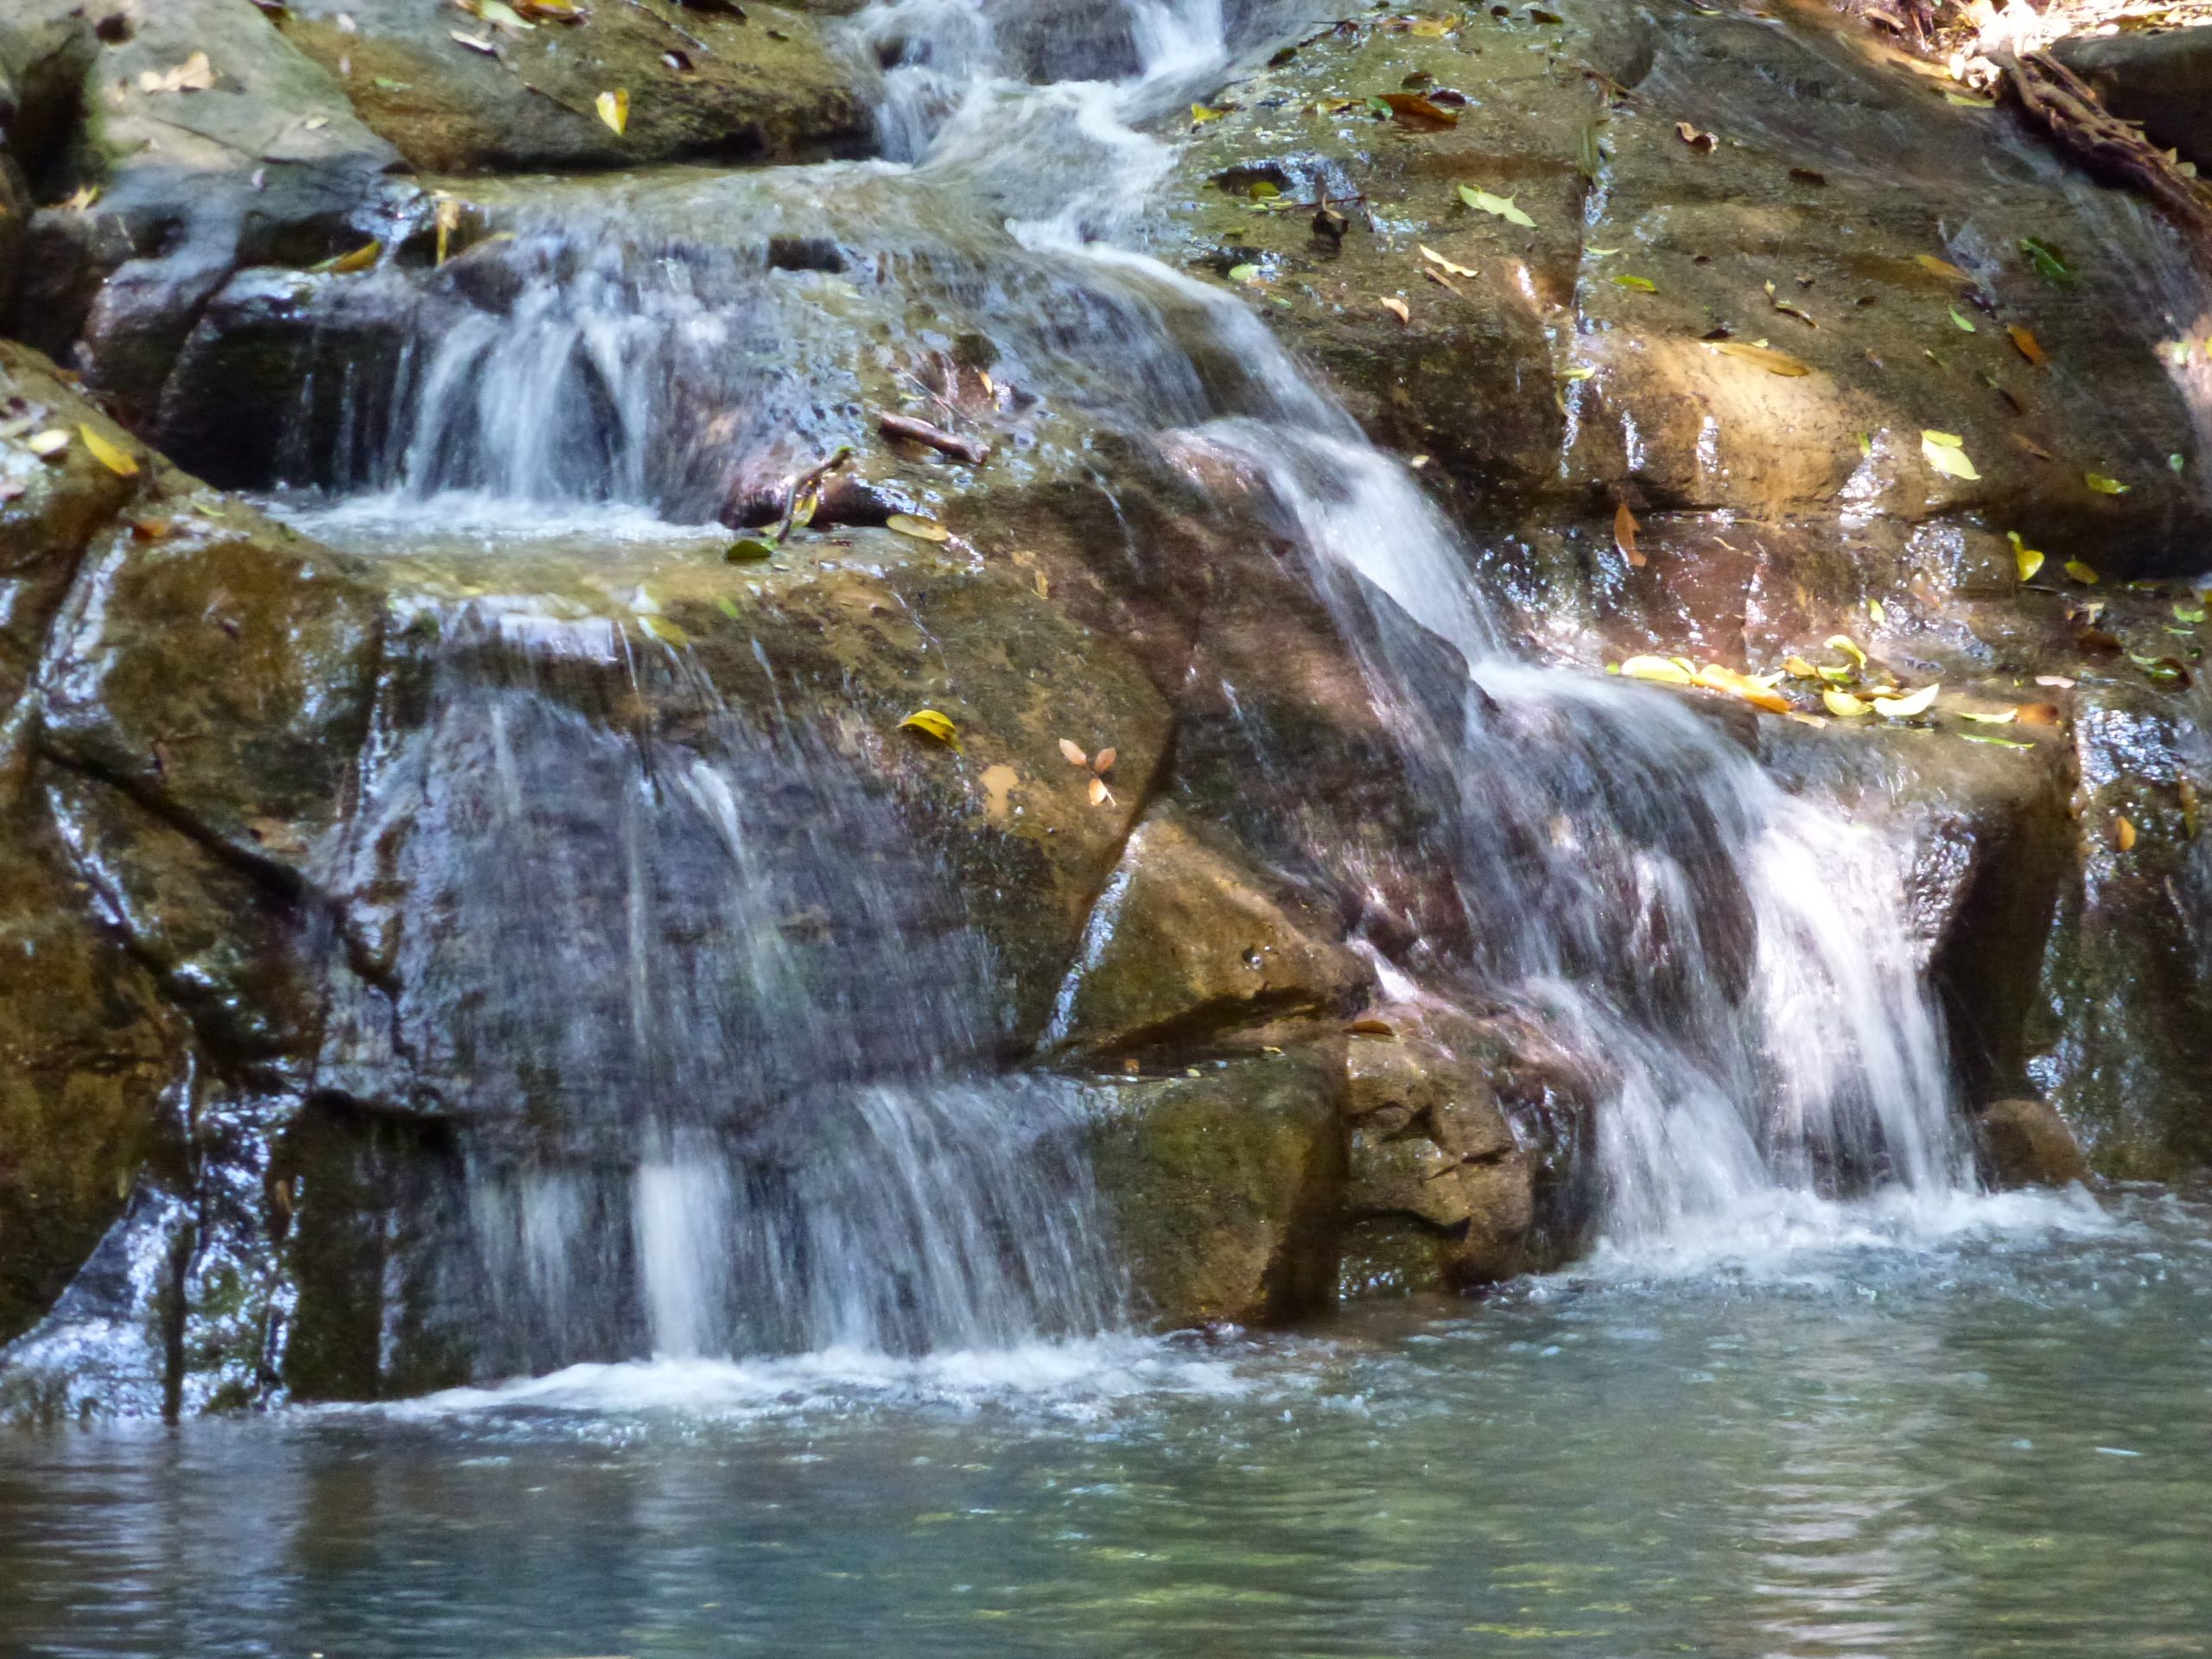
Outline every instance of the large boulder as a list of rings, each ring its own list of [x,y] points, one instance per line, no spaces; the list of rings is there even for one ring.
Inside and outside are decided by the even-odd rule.
[[[304,0],[286,9],[277,25],[288,42],[336,77],[365,124],[428,174],[617,168],[665,161],[772,162],[861,151],[870,138],[868,79],[811,20],[776,5],[689,9],[668,0],[575,8],[576,22],[531,21],[511,7],[474,18],[446,0]],[[597,100],[610,92],[626,100],[620,130],[600,114]]]
[[[2123,119],[2139,123],[2155,144],[2175,150],[2201,168],[2212,172],[2212,29],[2200,22],[2194,27],[2063,39],[2052,44],[2052,54],[2089,83],[2106,108]]]

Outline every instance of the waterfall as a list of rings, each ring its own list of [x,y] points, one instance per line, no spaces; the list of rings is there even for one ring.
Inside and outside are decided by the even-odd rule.
[[[1915,971],[1890,849],[1774,783],[1722,725],[1670,693],[1525,661],[1478,582],[1478,553],[1293,360],[1243,301],[1136,251],[1173,150],[1141,124],[1205,87],[1277,13],[1271,0],[1127,0],[1119,6],[882,0],[850,20],[851,39],[888,67],[885,161],[608,187],[591,214],[519,205],[517,237],[493,254],[507,300],[453,319],[426,299],[373,444],[353,435],[323,482],[378,498],[416,526],[545,514],[603,529],[627,514],[693,524],[859,431],[867,397],[837,344],[856,328],[903,329],[913,304],[985,321],[1007,378],[1119,423],[1162,454],[1241,477],[1333,614],[1435,816],[1471,944],[1440,963],[1446,990],[1539,1026],[1601,1080],[1595,1144],[1605,1247],[1643,1262],[1830,1224],[1840,1197],[1872,1191],[1937,1199],[1972,1183],[1935,1014]],[[451,998],[455,1052],[424,1057],[486,1128],[471,1168],[472,1210],[506,1363],[535,1370],[580,1357],[777,1353],[844,1345],[904,1354],[1099,1331],[1122,1317],[1068,1084],[990,1073],[996,1021],[984,948],[849,765],[798,728],[758,730],[724,708],[678,649],[481,608],[442,649],[434,710],[363,815],[359,857],[402,818],[414,826],[409,902],[459,918],[400,980]],[[673,744],[569,712],[530,681],[570,662],[690,700],[702,738]],[[684,227],[705,217],[746,231],[704,247]],[[824,917],[827,950],[794,923]]]

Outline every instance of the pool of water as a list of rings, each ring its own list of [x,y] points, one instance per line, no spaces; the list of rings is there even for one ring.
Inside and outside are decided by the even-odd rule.
[[[1929,1656],[2202,1654],[2212,1643],[2212,1204],[2143,1191],[2102,1199],[1998,1199],[1904,1249],[1878,1225],[1762,1256],[1650,1266],[1604,1262],[1472,1305],[1382,1304],[1303,1332],[1253,1340],[1119,1340],[899,1363],[853,1353],[766,1363],[593,1368],[388,1408],[296,1410],[255,1419],[0,1436],[0,1652],[25,1655],[391,1656],[1220,1655]]]

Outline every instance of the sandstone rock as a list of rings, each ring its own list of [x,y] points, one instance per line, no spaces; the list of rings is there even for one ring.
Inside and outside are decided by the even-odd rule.
[[[2107,109],[2123,119],[2140,123],[2154,144],[2175,150],[2202,169],[2212,170],[2212,29],[2201,26],[2155,32],[2131,32],[2101,37],[2070,37],[2054,43],[2053,54],[2090,84]]]
[[[530,171],[633,166],[661,161],[776,162],[861,151],[868,142],[868,79],[816,26],[787,9],[769,4],[723,12],[688,10],[669,0],[598,7],[575,26],[543,23],[523,34],[461,16],[442,0],[303,0],[278,24],[288,42],[337,76],[363,121],[424,172]],[[628,95],[626,130],[617,135],[596,111],[599,95],[619,89]],[[493,43],[495,54],[466,48],[451,38],[456,30]]]
[[[1089,920],[1084,950],[1063,990],[1048,1040],[1057,1046],[1101,1052],[1205,1041],[1263,1020],[1291,1015],[1325,1014],[1349,1005],[1370,977],[1364,965],[1345,947],[1315,934],[1311,909],[1214,845],[1182,815],[1167,810],[1138,825]]]
[[[2089,1165],[2063,1118],[2048,1103],[2027,1099],[2005,1099],[1993,1102],[1983,1109],[1977,1122],[1977,1133],[1993,1178],[1999,1186],[2063,1185],[2089,1179]]]
[[[1341,1075],[1325,1057],[1296,1052],[1218,1064],[1198,1075],[1099,1083],[1093,1155],[1096,1175],[1142,1310],[1167,1326],[1279,1320],[1325,1302],[1333,1286],[1344,1156]]]

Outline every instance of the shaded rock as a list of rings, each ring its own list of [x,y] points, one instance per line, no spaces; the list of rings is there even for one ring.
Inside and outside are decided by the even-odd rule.
[[[1995,1101],[1984,1109],[1977,1119],[1978,1138],[1993,1180],[2000,1186],[2062,1185],[2089,1179],[2089,1165],[2063,1117],[2046,1102],[2017,1098]]]
[[[780,6],[692,11],[667,0],[594,7],[578,25],[543,24],[522,33],[460,16],[446,0],[302,0],[278,23],[285,40],[338,78],[363,122],[424,172],[461,173],[611,168],[679,159],[732,162],[776,162],[863,150],[868,139],[868,82],[858,65],[847,61],[815,24]],[[629,98],[625,131],[616,135],[596,111],[598,96],[619,88]],[[467,48],[452,38],[456,31],[493,43],[493,54]]]
[[[397,154],[357,120],[334,77],[289,48],[263,11],[230,0],[116,0],[98,22],[74,0],[27,0],[0,22],[0,61],[82,64],[67,142],[39,173],[41,197],[55,202],[87,186],[99,193],[89,208],[46,207],[35,217],[16,309],[26,339],[54,355],[72,354],[93,383],[117,394],[128,410],[152,410],[162,380],[201,307],[235,269],[257,263],[313,263],[376,235],[382,175],[399,162]],[[212,86],[168,88],[168,77],[192,63],[194,53],[207,55]]]
[[[2069,37],[2053,43],[2052,54],[2089,83],[2106,108],[2123,119],[2140,123],[2154,144],[2174,150],[2204,170],[2212,170],[2212,29],[2201,26],[2155,32],[2133,31],[2101,37]]]
[[[1293,1053],[1218,1063],[1198,1076],[1119,1080],[1096,1084],[1097,1125],[1092,1141],[1094,1168],[1141,1306],[1163,1325],[1276,1321],[1326,1302],[1332,1290],[1344,1158],[1341,1072],[1323,1055]]]
[[[1292,1015],[1325,1014],[1348,1007],[1369,980],[1369,970],[1349,949],[1317,934],[1313,908],[1215,845],[1187,818],[1170,810],[1147,819],[1133,834],[1089,918],[1084,954],[1062,991],[1048,1040],[1056,1046],[1101,1052],[1208,1040],[1254,1023]]]

